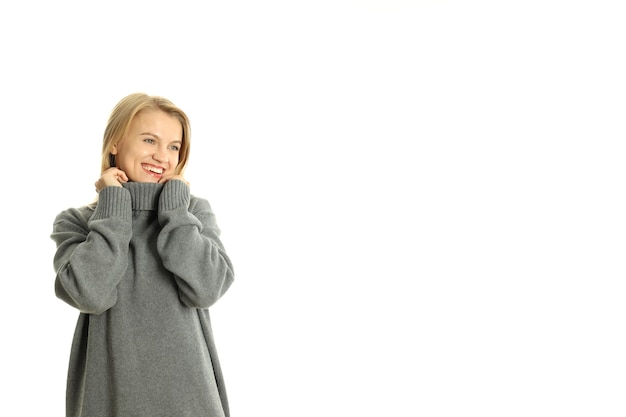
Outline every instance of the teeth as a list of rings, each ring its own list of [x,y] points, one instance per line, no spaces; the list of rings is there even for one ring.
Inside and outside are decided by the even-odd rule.
[[[144,168],[150,171],[158,174],[162,174],[163,173],[163,169],[150,166],[144,165]]]

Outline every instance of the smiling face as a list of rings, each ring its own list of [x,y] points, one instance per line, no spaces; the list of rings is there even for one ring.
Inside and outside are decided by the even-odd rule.
[[[183,132],[181,122],[175,117],[159,110],[145,110],[140,112],[135,116],[123,138],[117,144],[113,145],[111,152],[115,157],[116,167],[125,172],[131,182],[158,182],[163,176],[173,174],[179,160]]]

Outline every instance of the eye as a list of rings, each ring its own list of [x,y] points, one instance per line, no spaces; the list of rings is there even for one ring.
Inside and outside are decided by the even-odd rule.
[[[180,149],[180,146],[178,145],[170,145],[170,149],[176,151],[177,153]]]
[[[154,144],[155,142],[156,141],[152,138],[146,138],[145,137],[144,142],[151,144]]]

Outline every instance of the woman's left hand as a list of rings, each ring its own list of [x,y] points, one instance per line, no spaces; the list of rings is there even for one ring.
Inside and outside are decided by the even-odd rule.
[[[158,182],[163,184],[171,180],[177,179],[182,181],[189,186],[190,186],[190,184],[182,175],[178,174],[170,174],[172,175],[168,175],[161,178]]]

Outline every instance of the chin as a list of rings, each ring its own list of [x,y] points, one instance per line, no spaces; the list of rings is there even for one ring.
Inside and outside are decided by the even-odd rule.
[[[144,182],[155,183],[159,182],[160,178],[156,178],[152,176],[148,175],[142,175],[141,174],[140,179],[136,180],[139,182]]]

